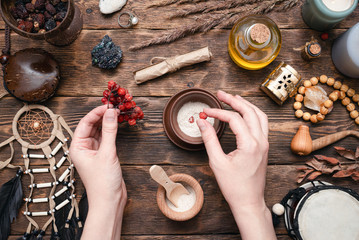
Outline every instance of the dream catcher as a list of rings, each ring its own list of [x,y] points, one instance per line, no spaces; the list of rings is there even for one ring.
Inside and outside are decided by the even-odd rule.
[[[69,155],[67,141],[68,141],[63,132],[63,128],[72,137],[73,133],[62,117],[53,113],[49,108],[39,105],[25,105],[15,116],[12,124],[13,136],[7,140],[0,144],[0,148],[9,145],[11,150],[11,157],[4,161],[0,161],[0,170],[6,167],[18,170],[15,177],[1,187],[0,192],[0,240],[7,239],[10,232],[10,224],[16,217],[19,209],[24,201],[25,207],[24,215],[29,222],[26,232],[20,239],[42,239],[48,226],[52,224],[52,229],[51,239],[73,239],[80,238],[82,231],[82,224],[78,205],[75,198],[74,175],[74,168]],[[20,143],[22,150],[22,156],[24,163],[24,167],[11,165],[14,154],[13,143],[15,140]],[[23,200],[23,195],[21,181],[23,174],[28,175],[30,179],[29,189],[29,193]],[[39,159],[47,160],[49,165],[47,168],[34,168],[31,163]],[[31,206],[39,203],[47,203],[47,208],[40,211],[30,211]],[[35,179],[42,174],[47,174],[51,175],[51,182],[41,182]],[[41,226],[37,223],[36,218],[41,216],[47,218],[49,219]],[[35,196],[44,190],[48,190],[48,196],[39,198]]]

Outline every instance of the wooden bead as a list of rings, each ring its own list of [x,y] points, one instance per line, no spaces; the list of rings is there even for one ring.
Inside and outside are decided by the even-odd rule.
[[[347,92],[349,89],[348,85],[344,84],[343,84],[340,89],[342,91]]]
[[[300,88],[299,86],[298,93],[304,95],[306,90],[307,89],[303,86],[301,86]]]
[[[303,115],[303,111],[302,110],[298,110],[295,112],[295,116],[298,118],[301,118]]]
[[[355,122],[358,126],[359,124],[359,118],[358,116],[355,120]]]
[[[334,89],[340,89],[342,87],[342,83],[339,81],[335,81],[334,86],[333,84]]]
[[[335,79],[333,78],[328,78],[327,83],[328,86],[333,86],[335,82]]]
[[[352,98],[353,101],[355,102],[359,102],[359,94],[355,94]]]
[[[303,84],[305,88],[306,87],[307,88],[312,86],[312,84],[310,80],[305,80]]]
[[[323,121],[325,119],[325,115],[324,115],[320,113],[318,113],[317,116],[317,120],[319,121]]]
[[[346,97],[342,100],[342,104],[345,106],[349,105],[350,103],[350,99],[347,97]]]
[[[336,92],[332,92],[329,96],[329,99],[334,102],[338,100],[338,94]]]
[[[293,106],[295,110],[297,110],[301,109],[302,105],[302,103],[300,102],[295,102]]]
[[[351,103],[346,106],[346,107],[349,112],[351,112],[355,110],[355,105],[352,103]]]
[[[319,79],[321,83],[325,84],[326,82],[327,84],[328,77],[325,75],[321,75]]]
[[[351,90],[350,88],[347,92],[348,97],[353,97],[355,94],[355,90],[351,88]]]
[[[327,115],[329,111],[326,107],[322,106],[320,110],[320,113],[324,115]]]
[[[331,100],[327,100],[324,102],[324,106],[327,108],[331,108],[333,105],[333,101]]]
[[[305,112],[303,115],[303,120],[308,121],[310,120],[311,116],[312,115],[308,112]]]
[[[350,117],[353,119],[355,119],[359,117],[359,112],[357,110],[353,110],[355,111],[350,112]]]
[[[342,91],[340,91],[339,94],[339,99],[342,100],[346,97],[346,93]]]
[[[313,115],[310,117],[310,121],[313,123],[317,123],[318,122],[317,117],[318,116],[314,114],[315,115]]]
[[[304,98],[303,95],[299,94],[297,94],[295,98],[296,102],[302,102]]]
[[[318,84],[318,78],[316,77],[312,77],[310,80],[310,81],[312,84],[314,86]]]

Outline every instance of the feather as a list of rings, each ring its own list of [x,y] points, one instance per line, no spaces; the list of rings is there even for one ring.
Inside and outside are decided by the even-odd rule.
[[[88,211],[88,203],[87,194],[88,193],[84,192],[79,203],[79,210],[80,218],[83,224],[85,223],[87,217]]]
[[[23,199],[23,194],[21,182],[22,170],[18,170],[15,177],[10,180],[3,185],[0,190],[0,240],[6,240],[10,233],[10,224],[15,220],[22,203]]]
[[[64,235],[66,221],[70,210],[71,210],[71,204],[68,204],[66,205],[57,211],[55,213],[55,224],[57,228],[58,232],[57,235],[54,231],[54,228],[53,228],[51,236],[51,240],[59,239],[63,239],[63,235]],[[68,198],[69,195],[70,197],[70,194],[67,190],[65,193],[56,198],[55,199],[55,204],[57,205],[61,203]]]
[[[79,203],[79,211],[80,221],[82,221],[82,227],[80,227],[77,229],[76,240],[80,240],[83,232],[83,228],[87,217],[88,211],[88,202],[86,190],[83,194]]]

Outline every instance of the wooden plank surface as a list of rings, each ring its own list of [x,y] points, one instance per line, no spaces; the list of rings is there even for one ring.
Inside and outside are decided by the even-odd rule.
[[[117,139],[117,147],[128,191],[129,200],[125,212],[122,240],[157,240],[200,239],[219,240],[240,239],[237,227],[208,165],[208,159],[205,151],[192,153],[180,149],[170,142],[163,130],[162,119],[163,109],[170,96],[181,90],[192,86],[204,88],[214,93],[219,89],[241,95],[264,111],[269,116],[270,132],[270,142],[269,163],[265,196],[269,207],[281,200],[289,190],[297,187],[295,181],[297,173],[296,168],[312,157],[298,157],[290,152],[290,142],[297,129],[303,122],[293,117],[292,100],[280,107],[259,90],[258,86],[281,60],[291,65],[306,79],[324,74],[336,77],[359,91],[359,81],[346,78],[335,69],[330,57],[333,40],[359,20],[359,9],[331,31],[329,40],[322,42],[323,52],[321,57],[309,63],[302,60],[298,52],[292,49],[301,46],[313,36],[319,39],[320,33],[309,29],[302,20],[300,7],[295,8],[287,12],[268,14],[281,28],[283,39],[282,49],[277,59],[262,71],[249,71],[241,69],[232,62],[227,52],[227,44],[229,29],[217,29],[205,34],[198,34],[168,45],[152,47],[132,53],[127,49],[132,45],[159,35],[165,30],[177,28],[182,25],[191,24],[195,21],[195,16],[185,19],[167,19],[177,8],[149,9],[145,7],[154,1],[128,1],[124,9],[134,11],[141,21],[134,29],[120,29],[117,24],[118,13],[107,16],[101,15],[98,8],[98,0],[78,0],[77,3],[84,15],[84,28],[79,38],[71,46],[55,47],[43,41],[37,41],[12,34],[12,53],[27,47],[41,47],[53,54],[60,64],[62,72],[61,84],[54,98],[45,103],[54,113],[62,115],[73,130],[84,115],[93,108],[100,105],[100,97],[108,80],[115,80],[128,89],[135,97],[136,103],[143,108],[146,118],[136,126],[131,128],[121,125]],[[197,217],[187,222],[180,223],[169,220],[158,209],[155,198],[157,184],[149,178],[148,169],[153,164],[160,164],[171,174],[181,172],[192,175],[200,182],[205,194],[204,207]],[[198,64],[138,86],[134,83],[133,72],[148,65],[151,58],[157,56],[169,57],[194,50],[208,45],[213,54],[213,59],[209,62]],[[91,65],[91,50],[106,33],[112,38],[116,44],[120,45],[124,53],[124,61],[113,71],[101,70]],[[325,121],[314,126],[310,124],[313,139],[343,130],[359,130],[351,119],[343,106],[336,102],[334,110]],[[21,108],[22,103],[10,97],[0,100],[0,143],[12,135],[11,125],[14,114]],[[27,227],[27,221],[21,214],[12,226],[12,240],[20,236]],[[221,140],[225,152],[229,152],[235,148],[235,140],[228,126]],[[350,179],[334,180],[327,177],[320,177],[324,180],[359,191],[359,185]],[[336,145],[355,149],[359,143],[355,138],[350,137],[340,141]],[[6,169],[0,172],[0,185],[14,176],[14,170]],[[283,222],[275,229],[280,240],[288,239]],[[337,156],[331,145],[315,153],[333,156]],[[16,143],[14,164],[22,164],[22,159],[18,157],[21,149]],[[84,190],[80,179],[77,175],[77,199],[81,196]],[[10,152],[9,148],[2,148],[0,152],[0,159],[6,159]],[[31,166],[46,167],[47,161],[33,160]],[[25,196],[28,192],[29,179],[24,175],[23,184]],[[32,210],[46,210],[46,204],[32,205]],[[40,182],[51,181],[50,177],[44,174],[36,178]],[[4,22],[0,21],[0,40],[4,35]],[[48,190],[37,191],[38,196],[47,196]],[[47,218],[40,218],[39,222],[43,223]]]

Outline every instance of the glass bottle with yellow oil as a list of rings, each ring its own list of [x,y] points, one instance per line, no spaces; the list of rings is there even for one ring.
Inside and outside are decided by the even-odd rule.
[[[252,16],[248,16],[241,19],[235,24],[230,33],[228,45],[228,50],[231,58],[237,65],[245,69],[252,70],[257,70],[265,67],[271,63],[278,55],[281,47],[281,34],[279,29],[275,22],[273,22],[269,17],[254,15]]]

